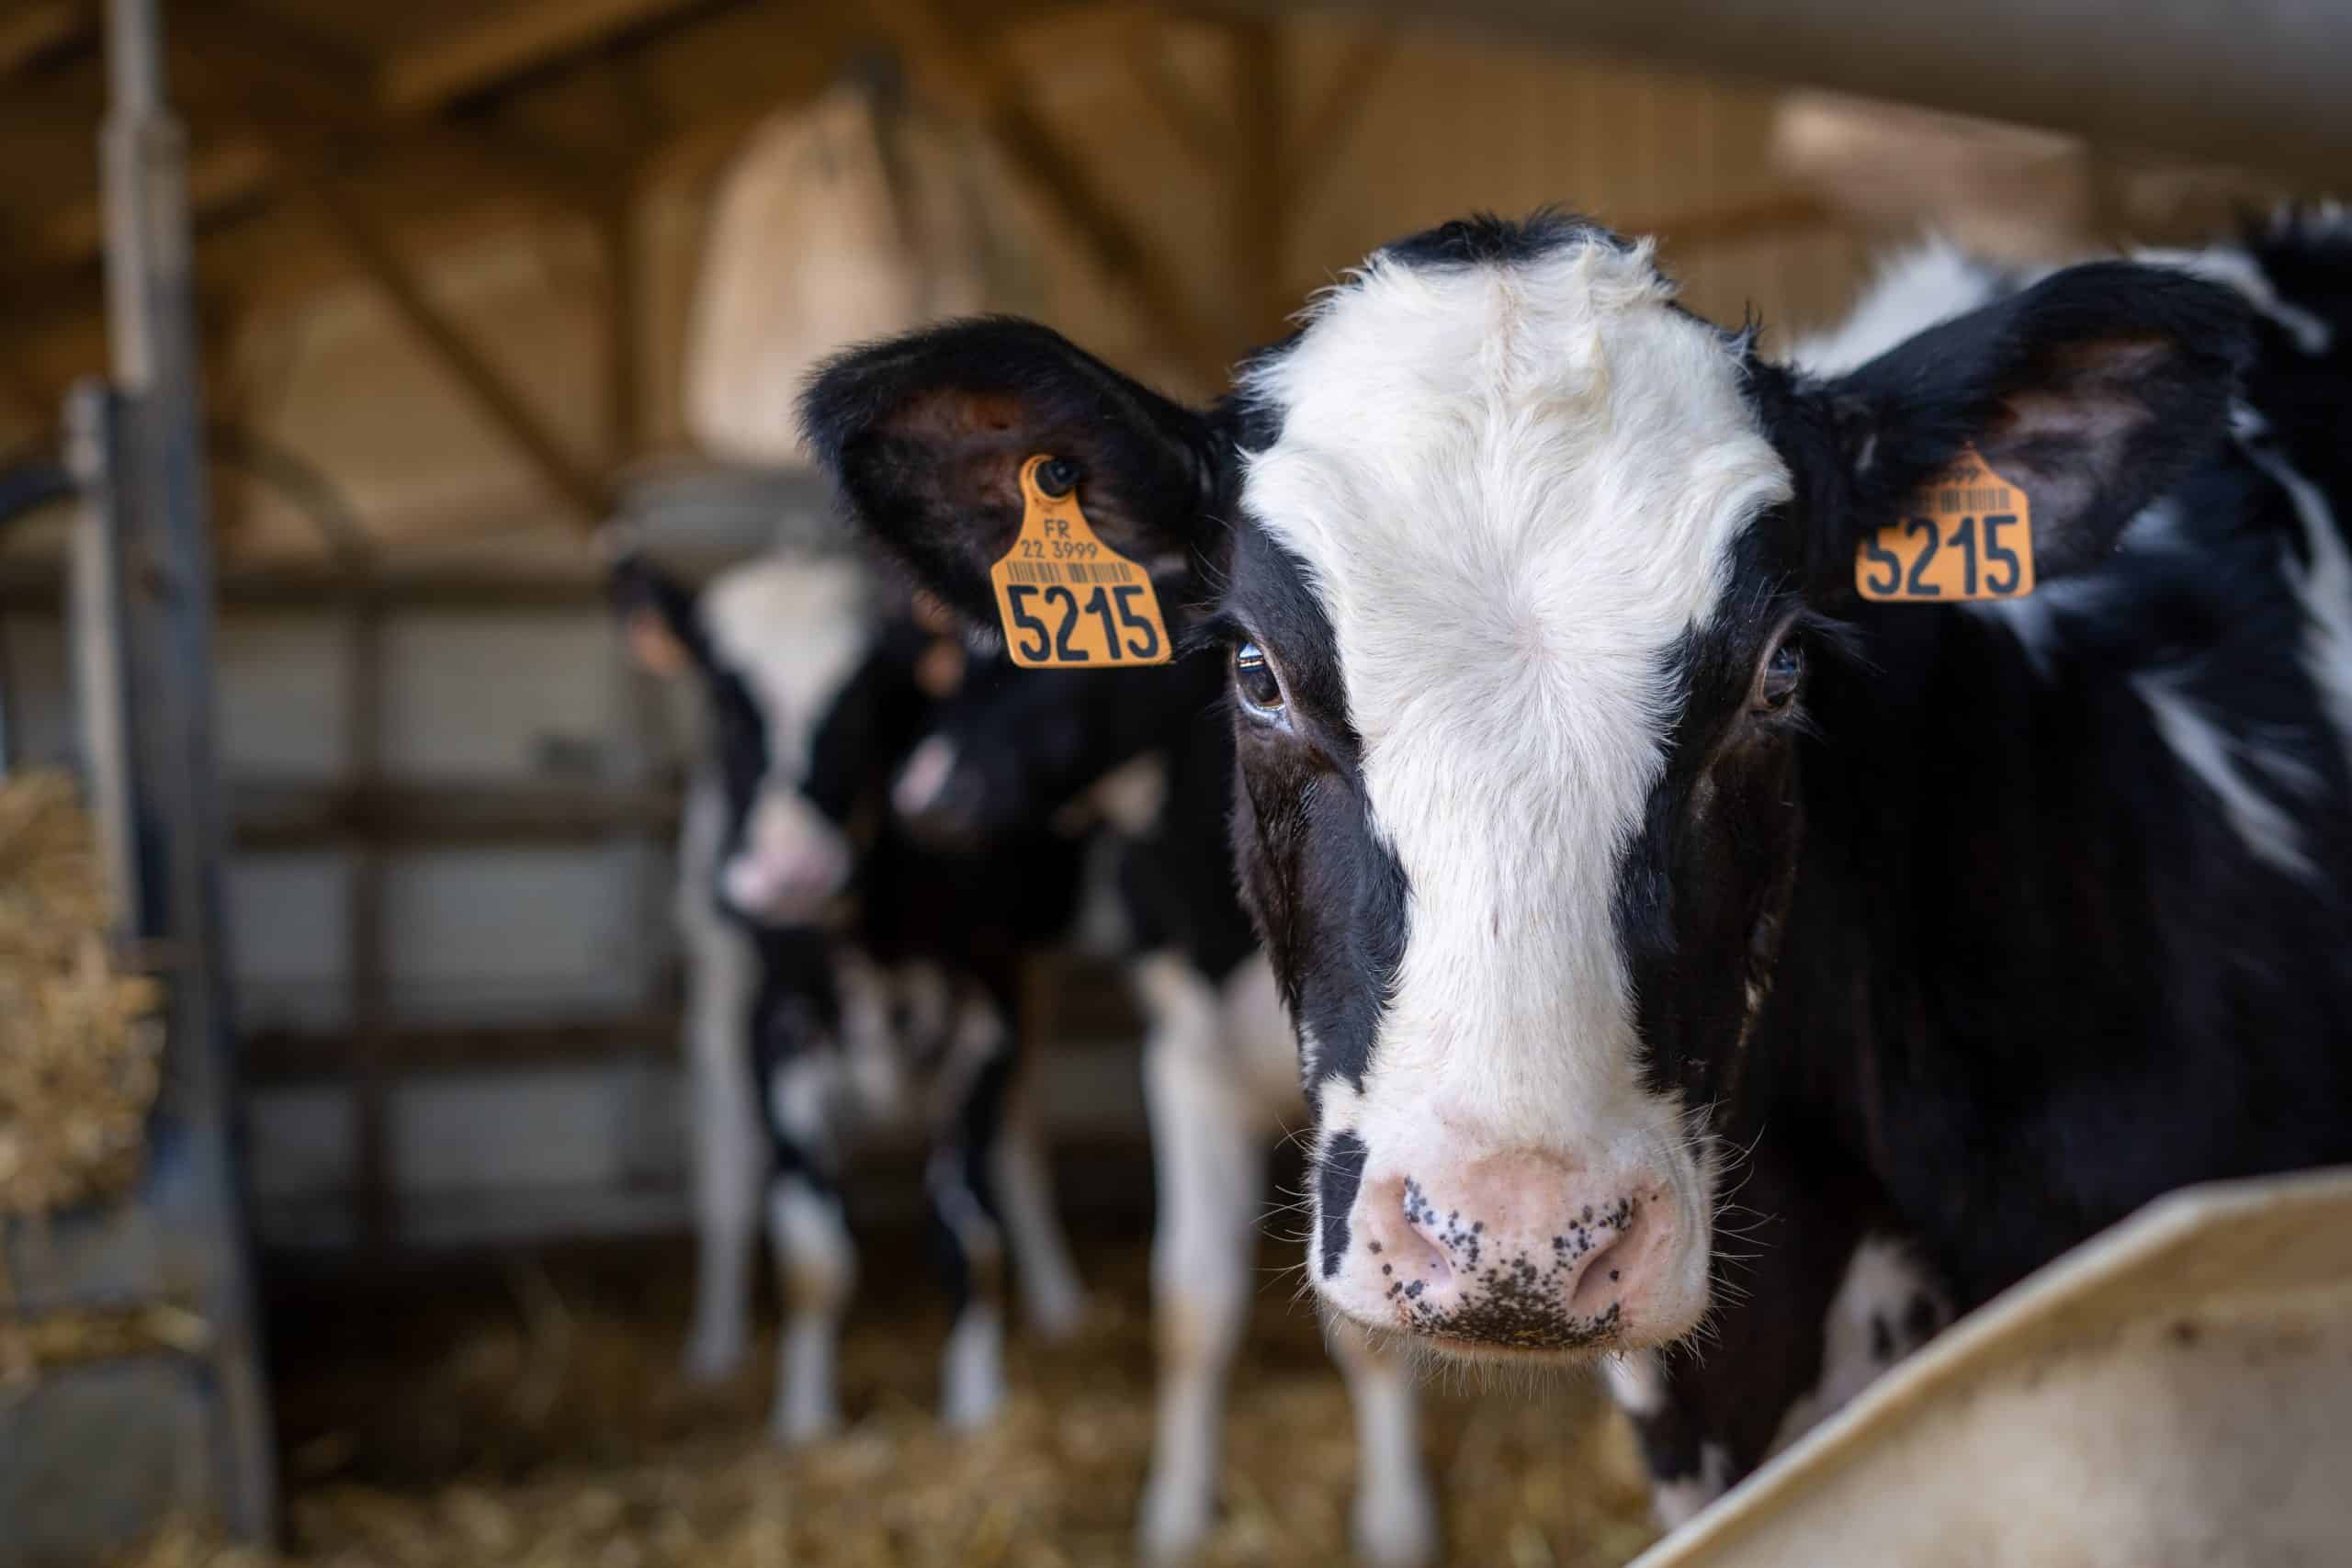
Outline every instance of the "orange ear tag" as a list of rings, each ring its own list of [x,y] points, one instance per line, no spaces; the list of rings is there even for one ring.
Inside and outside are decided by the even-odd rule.
[[[994,564],[990,572],[1007,646],[1016,665],[1025,668],[1114,668],[1154,665],[1170,661],[1171,649],[1154,587],[1142,566],[1109,548],[1097,538],[1079,506],[1074,482],[1058,496],[1042,487],[1039,474],[1054,458],[1042,454],[1026,459],[1019,475],[1025,508],[1022,527],[1010,550]]]
[[[1905,516],[1863,536],[1857,548],[1855,577],[1858,592],[1868,601],[1927,603],[2014,599],[2030,595],[2036,586],[2030,506],[2026,491],[1994,472],[1973,446],[1964,448],[1952,467],[1917,492]]]

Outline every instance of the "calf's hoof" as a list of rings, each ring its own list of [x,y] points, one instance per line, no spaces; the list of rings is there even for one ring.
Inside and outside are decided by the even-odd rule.
[[[1368,1568],[1429,1568],[1440,1559],[1441,1535],[1436,1508],[1425,1486],[1396,1487],[1358,1493],[1352,1510],[1352,1541],[1355,1558]]]
[[[1088,1314],[1088,1301],[1082,1290],[1073,1285],[1065,1289],[1035,1292],[1026,1300],[1024,1315],[1031,1332],[1040,1339],[1050,1344],[1063,1344],[1076,1337]]]
[[[842,1426],[838,1409],[829,1402],[786,1400],[777,1404],[769,1422],[770,1439],[779,1448],[791,1450],[836,1435]]]
[[[991,1312],[967,1312],[952,1331],[942,1364],[941,1417],[949,1428],[966,1432],[989,1424],[1001,1407],[1005,1394],[1001,1350],[1003,1337],[1000,1319]]]
[[[1137,1559],[1148,1568],[1182,1568],[1196,1559],[1213,1526],[1213,1508],[1208,1500],[1152,1482],[1147,1483],[1141,1505],[1136,1539]]]
[[[692,1386],[708,1388],[732,1381],[742,1370],[748,1359],[748,1347],[742,1336],[696,1332],[689,1337],[681,1359],[682,1376]]]

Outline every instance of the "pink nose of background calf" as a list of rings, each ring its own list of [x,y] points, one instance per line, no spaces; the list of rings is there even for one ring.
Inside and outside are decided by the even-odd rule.
[[[1639,1308],[1648,1279],[1666,1265],[1673,1228],[1660,1182],[1589,1175],[1549,1156],[1507,1155],[1430,1173],[1428,1182],[1408,1177],[1367,1184],[1357,1207],[1370,1263],[1378,1266],[1381,1291],[1403,1327],[1455,1339],[1534,1348],[1572,1348],[1607,1344]]]
[[[730,906],[755,919],[791,923],[813,919],[840,886],[849,872],[847,854],[828,840],[811,840],[782,852],[736,854],[722,870],[722,891]]]

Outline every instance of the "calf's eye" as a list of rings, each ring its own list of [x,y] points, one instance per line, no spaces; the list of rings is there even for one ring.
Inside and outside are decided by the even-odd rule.
[[[1749,705],[1750,713],[1761,716],[1774,716],[1786,711],[1794,701],[1801,684],[1804,667],[1802,650],[1793,641],[1783,641],[1772,650],[1759,668]]]
[[[1243,641],[1234,649],[1233,666],[1236,689],[1245,705],[1262,716],[1272,716],[1281,713],[1286,704],[1280,681],[1260,646],[1253,641]]]

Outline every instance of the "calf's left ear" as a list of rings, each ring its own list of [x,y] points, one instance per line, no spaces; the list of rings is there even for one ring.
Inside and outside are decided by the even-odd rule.
[[[2088,570],[2109,555],[2132,517],[2184,477],[2227,433],[2230,405],[2255,349],[2248,307],[2239,294],[2172,269],[2119,262],[2071,266],[2010,297],[1923,332],[1828,387],[1824,415],[1838,449],[1842,503],[1825,509],[1837,523],[1813,532],[1810,579],[1831,593],[1853,591],[1853,555],[1860,535],[1902,518],[1916,496],[1973,446],[1992,469],[2029,497],[2037,580]]]
[[[858,525],[960,616],[981,627],[998,623],[989,569],[1012,547],[1025,513],[1019,476],[1025,458],[1042,454],[1075,465],[1078,502],[1101,542],[1145,566],[1179,611],[1221,529],[1210,520],[1226,450],[1210,418],[1153,392],[1035,322],[999,318],[955,322],[852,350],[823,367],[808,383],[801,401],[804,430],[819,461],[838,481]]]

